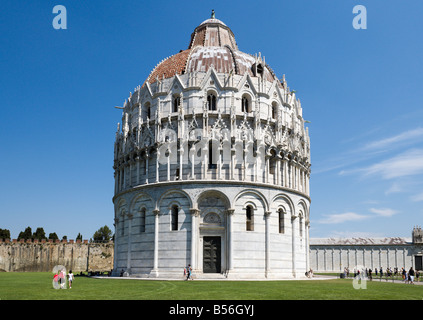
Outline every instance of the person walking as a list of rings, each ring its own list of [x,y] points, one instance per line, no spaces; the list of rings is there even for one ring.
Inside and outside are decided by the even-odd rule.
[[[66,273],[64,269],[62,269],[59,274],[60,288],[62,289],[66,289]]]
[[[189,264],[186,271],[187,276],[187,280],[191,280],[189,279],[193,280],[192,277],[192,269],[190,264]]]
[[[73,288],[72,287],[72,283],[74,278],[73,272],[72,274],[72,270],[70,270],[68,276],[69,289]]]
[[[411,267],[409,271],[409,278],[410,284],[414,284],[414,279],[415,273],[413,269],[413,267]]]
[[[53,287],[54,289],[58,289],[60,288],[59,281],[59,276],[57,271],[53,277]]]

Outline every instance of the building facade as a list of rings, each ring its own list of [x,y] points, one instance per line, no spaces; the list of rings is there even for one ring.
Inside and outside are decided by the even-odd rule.
[[[204,21],[192,33],[188,48],[160,62],[152,71],[143,84],[135,89],[124,103],[121,123],[116,133],[114,156],[115,194],[113,198],[115,209],[115,272],[142,277],[167,277],[180,278],[184,267],[190,264],[198,278],[203,275],[232,278],[283,278],[302,277],[309,268],[310,160],[310,139],[302,114],[302,107],[294,92],[289,90],[285,77],[280,81],[261,55],[250,55],[239,51],[233,31],[213,16]]]
[[[423,233],[421,227],[413,227],[412,238],[403,238],[399,237],[391,238],[346,238],[342,239],[328,238],[324,239],[312,238],[310,241],[310,261],[311,267],[314,272],[341,272],[346,268],[352,271],[355,269],[375,269],[380,270],[381,267],[384,273],[387,268],[398,269],[404,268],[408,270],[412,267],[416,270],[423,270],[422,264],[423,248]]]

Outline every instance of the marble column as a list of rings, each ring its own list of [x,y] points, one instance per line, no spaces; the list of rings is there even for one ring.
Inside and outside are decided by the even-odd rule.
[[[118,256],[117,252],[118,247],[118,243],[120,240],[118,229],[117,227],[119,223],[119,219],[115,217],[114,222],[115,232],[114,247],[114,251],[113,272],[117,274],[118,274]]]
[[[198,269],[197,262],[197,253],[198,233],[198,219],[200,212],[201,211],[195,208],[191,208],[190,210],[191,216],[191,259],[190,257],[191,266],[193,270],[197,270]]]
[[[148,184],[149,180],[149,159],[150,155],[149,155],[148,151],[146,151],[145,156],[145,184]]]
[[[228,271],[231,271],[233,268],[233,251],[232,236],[233,228],[232,221],[235,210],[236,209],[228,209],[226,210],[227,216],[227,250],[228,254],[227,255],[228,259],[227,266]]]
[[[270,211],[266,211],[265,214],[265,277],[267,277],[270,271],[270,232],[269,221],[271,212]]]
[[[153,210],[153,211],[155,218],[154,238],[154,260],[153,271],[152,269],[151,274],[153,277],[157,277],[159,273],[158,262],[158,258],[159,252],[158,248],[159,236],[159,222],[160,210],[157,209]]]
[[[129,274],[131,274],[131,240],[132,222],[133,214],[129,214],[128,212],[127,216],[128,220],[128,229],[127,246],[127,250],[128,248],[127,255],[127,265],[126,272]]]
[[[295,279],[296,276],[296,257],[297,237],[297,233],[296,235],[298,217],[296,216],[292,216],[291,219],[291,223],[292,243],[292,274]]]
[[[306,267],[306,271],[309,271],[310,269],[310,251],[309,253],[310,246],[309,237],[310,221],[308,220],[307,219],[305,223],[306,233]],[[341,259],[340,260],[341,262]]]

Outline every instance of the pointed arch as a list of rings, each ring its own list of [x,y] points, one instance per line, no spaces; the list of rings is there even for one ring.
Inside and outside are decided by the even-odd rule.
[[[241,92],[244,90],[246,84],[248,84],[248,91],[249,91],[251,96],[255,96],[259,93],[254,83],[251,78],[251,77],[247,72],[241,79],[237,87],[237,89],[240,93]]]
[[[214,83],[214,87],[216,87],[219,91],[223,90],[223,85],[219,78],[219,77],[213,65],[211,65],[203,79],[200,85],[201,88],[204,89],[210,86],[209,84],[211,79]]]

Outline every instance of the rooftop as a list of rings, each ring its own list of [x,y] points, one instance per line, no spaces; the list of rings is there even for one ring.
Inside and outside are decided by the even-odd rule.
[[[360,237],[356,238],[310,238],[310,245],[403,245],[412,243],[410,238],[395,237],[375,238],[365,238]]]
[[[266,64],[264,59],[261,54],[253,56],[239,51],[234,35],[230,28],[220,20],[216,18],[213,10],[211,18],[204,21],[198,26],[197,26],[192,34],[188,48],[177,53],[161,61],[151,72],[146,81],[151,84],[159,80],[170,78],[178,74],[182,74],[190,72],[207,72],[212,65],[217,73],[231,73],[239,75],[243,75],[248,74],[252,77],[260,76],[265,80],[272,82],[277,79],[271,68]]]

